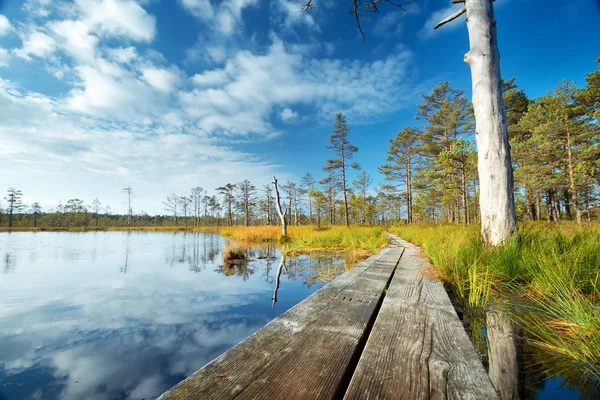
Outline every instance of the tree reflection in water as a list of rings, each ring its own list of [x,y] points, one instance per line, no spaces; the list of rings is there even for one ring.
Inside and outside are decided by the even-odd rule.
[[[280,284],[280,280],[282,272],[285,269],[287,272],[287,267],[285,263],[285,251],[283,248],[280,262],[277,270],[275,282],[275,286],[272,299],[272,307],[273,305],[274,307],[277,302],[277,296]]]
[[[220,254],[222,250],[222,242],[218,234],[198,232],[175,232],[171,234],[180,240],[174,240],[171,246],[171,251],[166,257],[166,263],[172,267],[178,264],[185,264],[191,272],[198,273],[204,271],[208,264],[213,264]]]
[[[569,398],[594,399],[600,399],[600,383],[584,371],[581,366],[570,359],[553,354],[546,349],[541,348],[530,343],[525,335],[523,343],[523,357],[517,354],[513,357],[520,359],[522,364],[520,365],[521,373],[517,374],[520,378],[520,382],[514,382],[515,388],[513,392],[520,393],[515,398],[535,399],[551,385],[559,387],[550,389],[550,393],[560,390],[561,394]],[[470,338],[479,354],[486,369],[490,368],[488,355],[491,346],[496,345],[488,340],[488,328],[486,324],[486,311],[455,304],[457,311]],[[497,370],[507,369],[508,365],[495,365]],[[498,361],[509,359],[511,357],[505,357]],[[572,394],[567,394],[562,391],[570,391]]]
[[[285,250],[270,243],[245,245],[236,241],[235,246],[244,248],[247,256],[247,260],[234,262],[223,261],[223,265],[217,270],[227,276],[240,276],[245,280],[257,271],[262,270],[262,276],[266,282],[274,284],[272,300],[272,307],[277,303],[280,286],[283,280],[301,282],[309,289],[316,284],[328,283],[347,270],[343,256],[335,253],[315,253],[310,255],[285,256]],[[272,275],[272,269],[278,259],[279,263],[274,275]]]

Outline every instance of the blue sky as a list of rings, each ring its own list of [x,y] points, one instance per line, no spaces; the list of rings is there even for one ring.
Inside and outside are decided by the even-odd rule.
[[[313,0],[314,11],[299,14],[300,0],[25,0],[0,1],[0,191],[12,186],[22,189],[25,203],[38,201],[47,209],[76,196],[89,203],[95,196],[118,213],[126,210],[122,188],[130,184],[135,189],[134,211],[162,213],[162,201],[172,192],[182,195],[198,184],[211,192],[221,184],[249,179],[258,187],[269,183],[272,172],[282,180],[297,180],[307,172],[322,178],[321,169],[331,152],[326,147],[335,113],[344,112],[352,128],[350,140],[360,148],[355,159],[381,184],[376,168],[384,161],[389,139],[405,125],[419,125],[413,118],[422,92],[429,92],[438,81],[447,80],[455,87],[470,90],[470,71],[462,60],[469,47],[464,17],[433,32],[433,25],[456,8],[447,0],[417,0],[404,12],[381,2],[381,14],[363,18],[366,41],[362,41],[346,1]],[[594,61],[600,54],[600,3],[596,0],[554,1],[496,0],[496,15],[503,77],[513,76],[531,98],[552,90],[564,77],[583,86],[585,73],[596,68]]]

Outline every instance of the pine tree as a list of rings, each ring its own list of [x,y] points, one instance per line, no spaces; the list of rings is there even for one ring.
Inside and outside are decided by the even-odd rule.
[[[406,202],[407,218],[407,223],[413,223],[413,206],[412,175],[418,158],[417,149],[420,133],[418,129],[406,126],[402,131],[397,133],[395,138],[390,140],[390,145],[386,159],[387,163],[379,167],[379,171],[384,174],[386,181],[404,181],[404,197]]]
[[[41,206],[38,202],[34,202],[31,206],[31,212],[33,216],[33,226],[36,227],[37,227],[37,218],[39,214],[40,216],[41,210]]]
[[[432,203],[439,203],[443,207],[443,211],[448,221],[455,222],[459,220],[461,198],[463,205],[467,197],[466,186],[461,181],[462,172],[457,169],[458,164],[447,161],[447,154],[444,158],[447,162],[442,163],[440,157],[442,153],[451,154],[458,140],[471,133],[473,128],[472,109],[463,91],[451,87],[448,82],[440,82],[433,90],[430,95],[422,95],[424,102],[418,106],[418,111],[416,119],[424,121],[423,130],[419,138],[419,145],[417,151],[425,156],[426,162],[426,167],[420,177],[420,187],[428,193],[427,197],[431,199]],[[467,210],[462,209],[466,220]]]
[[[242,212],[244,216],[244,226],[250,226],[251,208],[256,204],[256,187],[253,185],[247,179],[242,182],[238,183],[236,186],[238,194],[238,201],[239,207]]]
[[[350,225],[348,208],[347,187],[347,173],[348,169],[360,169],[358,163],[349,163],[353,156],[359,149],[348,142],[348,136],[350,128],[347,124],[345,116],[340,113],[335,116],[334,133],[329,138],[330,146],[327,147],[333,149],[336,154],[335,158],[330,159],[324,169],[340,175],[339,181],[341,185],[342,192],[344,200],[344,212],[346,227]]]
[[[309,172],[301,179],[302,187],[302,192],[307,195],[307,200],[309,208],[309,223],[312,223],[312,214],[313,216],[312,209],[312,192],[314,189],[315,181],[313,177]]]
[[[356,188],[359,194],[357,197],[357,202],[361,212],[361,223],[365,225],[366,219],[366,206],[367,190],[373,181],[373,179],[367,174],[365,170],[362,170],[361,172],[353,182],[354,187]]]
[[[227,220],[228,226],[233,226],[233,210],[232,210],[235,197],[234,192],[237,185],[229,183],[225,185],[215,189],[223,196],[223,200],[227,208]]]
[[[7,211],[9,218],[9,222],[8,226],[13,228],[13,223],[14,215],[20,211],[23,206],[21,199],[22,197],[22,192],[19,190],[11,187],[7,191],[7,195],[4,199],[8,202]]]

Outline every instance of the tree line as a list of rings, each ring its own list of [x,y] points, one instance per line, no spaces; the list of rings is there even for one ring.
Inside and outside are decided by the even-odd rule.
[[[600,216],[600,69],[587,74],[585,88],[579,88],[572,82],[564,81],[551,92],[536,99],[530,99],[517,85],[514,77],[502,83],[514,177],[515,208],[519,219],[558,221],[563,220],[590,221]],[[379,169],[389,183],[389,190],[398,192],[405,204],[407,222],[421,221],[443,221],[469,223],[479,220],[479,183],[477,167],[477,154],[470,137],[475,136],[472,109],[463,91],[451,88],[447,81],[435,86],[431,94],[424,95],[415,119],[425,121],[421,127],[406,126],[391,140],[387,160]]]
[[[479,221],[479,187],[476,150],[472,139],[476,134],[472,107],[463,90],[454,88],[447,82],[440,82],[429,94],[423,94],[415,118],[421,125],[406,126],[391,139],[386,159],[378,169],[386,183],[372,188],[373,178],[352,159],[359,149],[349,142],[350,128],[343,114],[337,114],[328,147],[334,155],[323,167],[324,177],[318,180],[308,172],[297,182],[290,181],[280,185],[282,206],[287,211],[285,217],[289,225],[313,224],[317,225],[354,224],[370,225],[438,221],[468,224]],[[574,83],[564,81],[551,92],[537,99],[530,99],[512,78],[502,83],[515,183],[515,201],[518,218],[533,220],[590,220],[599,218],[600,200],[600,69],[587,74],[585,88],[578,88]],[[152,216],[142,211],[134,213],[134,190],[129,186],[123,189],[128,212],[123,215],[114,214],[97,197],[87,204],[77,197],[44,212],[37,201],[27,207],[22,203],[22,191],[10,187],[0,206],[0,225],[14,227],[198,226],[279,225],[272,184],[268,183],[258,187],[247,180],[216,187],[212,195],[198,185],[184,195],[170,194],[163,203],[165,214]],[[349,181],[349,170],[360,170],[354,180]]]

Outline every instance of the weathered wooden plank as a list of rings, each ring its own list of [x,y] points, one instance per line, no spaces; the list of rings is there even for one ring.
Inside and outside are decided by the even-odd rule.
[[[254,390],[259,378],[267,382],[283,372],[273,365],[289,364],[290,360],[308,356],[301,349],[313,351],[320,346],[324,349],[337,348],[339,354],[347,354],[342,350],[355,345],[361,339],[365,327],[371,318],[378,302],[400,256],[402,250],[394,244],[364,261],[274,320],[238,345],[162,395],[159,399],[184,399],[233,398],[244,393],[245,389]],[[309,355],[315,359],[319,358],[314,352]],[[309,362],[310,358],[305,358],[305,364]]]
[[[477,355],[460,322],[440,281],[436,279],[419,274],[420,269],[428,265],[427,259],[420,254],[419,248],[397,238],[396,242],[406,247],[352,378],[344,399],[496,399],[497,395]]]

